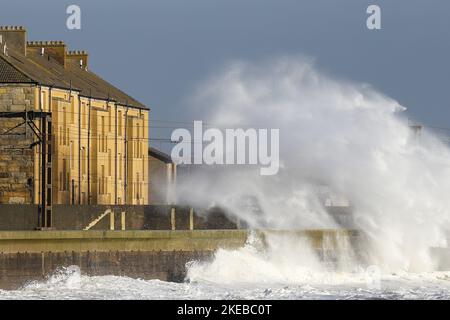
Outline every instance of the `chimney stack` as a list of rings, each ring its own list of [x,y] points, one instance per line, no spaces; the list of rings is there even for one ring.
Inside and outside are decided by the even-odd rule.
[[[2,46],[7,42],[7,47],[20,53],[26,55],[26,29],[22,26],[0,26],[0,35]]]
[[[27,50],[30,54],[33,53],[38,53],[40,56],[43,52],[52,58],[65,67],[66,61],[66,44],[62,41],[27,41]]]
[[[87,70],[88,64],[88,54],[87,52],[83,50],[82,51],[76,50],[78,51],[68,51],[67,53],[67,57],[68,61],[71,61],[75,63],[81,68]]]
[[[87,70],[88,66],[88,53],[85,51],[67,51],[65,43],[62,41],[27,41],[26,29],[22,26],[0,26],[0,52],[6,55],[9,49],[24,55],[31,54],[42,56],[46,55],[59,63],[66,68],[67,61],[75,63],[82,69]]]

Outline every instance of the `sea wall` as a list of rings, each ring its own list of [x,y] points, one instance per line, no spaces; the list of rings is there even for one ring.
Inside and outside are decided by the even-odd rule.
[[[250,234],[259,238],[263,251],[268,237],[278,236],[308,240],[315,251],[322,256],[329,250],[340,250],[339,239],[345,237],[352,243],[359,243],[358,232],[343,230],[300,230],[296,231],[266,230],[259,231],[237,230],[178,230],[172,231],[156,230],[152,231],[146,230],[112,231],[91,230],[87,231],[0,231],[0,288],[7,289],[17,288],[32,280],[43,280],[59,268],[74,265],[79,267],[83,275],[115,275],[146,279],[157,279],[169,281],[182,281],[186,274],[186,263],[190,261],[204,261],[210,259],[218,248],[235,249],[244,246]]]
[[[193,208],[193,216],[191,221],[190,212],[191,208],[187,206],[172,205],[59,205],[54,205],[52,227],[57,230],[82,230],[108,209],[114,210],[114,230],[122,229],[122,220],[121,213],[125,211],[125,230],[171,230],[174,226],[175,230],[190,230],[192,221],[192,228],[196,230],[238,229],[247,227],[245,223],[234,216],[216,207],[200,210],[202,209]],[[38,226],[37,205],[4,204],[0,204],[0,230],[35,230]],[[355,226],[352,215],[351,207],[326,207],[326,209],[340,227],[352,230]],[[110,220],[106,218],[98,222],[92,229],[97,230],[110,230]],[[175,221],[172,221],[172,209],[175,209],[174,215]]]
[[[115,205],[53,205],[53,212],[52,227],[56,230],[82,230],[108,209],[114,210],[114,229],[118,230],[122,229],[122,212],[125,212],[125,230],[170,230],[174,227],[177,230],[189,230],[192,222],[193,229],[200,230],[215,229],[238,229],[237,219],[227,215],[216,207],[208,210],[194,210],[192,220],[190,216],[190,207],[184,206],[158,205],[149,205],[145,206],[131,205],[113,206]],[[38,225],[37,205],[14,205],[0,204],[0,230],[34,230]],[[107,216],[91,228],[97,230],[110,230],[110,221]],[[172,221],[172,209],[175,209],[174,214],[174,221]]]
[[[156,279],[167,281],[182,282],[186,274],[186,262],[200,260],[204,261],[212,257],[213,251],[181,251],[177,252],[163,251],[134,251],[130,252],[116,251],[101,252],[97,251],[80,252],[76,251],[67,251],[65,252],[42,252],[0,253],[0,289],[9,290],[17,289],[33,281],[45,281],[49,277],[65,267],[78,266],[82,275],[97,276],[113,275],[144,279]]]
[[[146,279],[157,279],[169,281],[182,281],[186,273],[186,263],[193,260],[204,260],[210,258],[218,248],[237,248],[243,246],[247,238],[247,232],[243,230],[187,231],[92,231],[6,231],[0,232],[0,289],[15,289],[32,280],[43,280],[60,268],[74,265],[79,266],[83,275],[115,275]]]

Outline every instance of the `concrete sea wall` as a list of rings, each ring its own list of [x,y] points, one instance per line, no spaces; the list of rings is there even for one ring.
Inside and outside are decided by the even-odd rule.
[[[121,229],[121,212],[126,212],[125,230],[167,230],[172,229],[171,212],[175,207],[175,230],[190,230],[189,216],[191,211],[189,206],[171,205],[54,205],[52,227],[58,230],[80,230],[84,228],[106,210],[111,208],[115,213],[115,229]],[[34,230],[38,225],[37,205],[18,205],[0,204],[0,230]],[[193,229],[208,230],[246,228],[245,224],[217,207],[204,210],[194,209]],[[340,227],[350,229],[355,227],[350,207],[326,207],[326,209],[335,220]],[[93,229],[100,230],[109,230],[109,219],[103,219]]]
[[[32,280],[43,280],[59,268],[74,265],[79,266],[83,275],[115,275],[146,279],[159,279],[169,281],[182,281],[186,274],[186,263],[193,260],[197,261],[210,259],[218,248],[233,249],[243,247],[251,232],[246,230],[177,230],[173,231],[157,230],[101,231],[96,229],[87,231],[0,231],[0,288],[5,289],[17,288]],[[279,236],[305,238],[319,254],[337,247],[339,238],[344,236],[352,242],[357,242],[358,232],[343,230],[314,230],[280,231],[262,230],[264,231],[251,231],[264,244],[268,237]]]
[[[206,210],[194,210],[186,206],[154,205],[147,206],[67,205],[53,205],[52,230],[37,231],[37,207],[32,205],[0,205],[0,288],[7,289],[17,288],[32,280],[43,280],[59,268],[74,265],[79,266],[83,275],[115,275],[146,279],[158,279],[170,281],[182,281],[186,274],[186,263],[193,260],[206,260],[211,258],[218,248],[238,248],[244,246],[250,233],[240,221],[217,208]],[[327,252],[332,251],[339,246],[339,239],[345,237],[353,243],[358,243],[358,233],[342,229],[341,230],[253,231],[260,240],[261,244],[267,244],[268,237],[279,235],[306,239],[321,256],[330,256]],[[104,214],[109,208],[114,214]]]
[[[243,246],[247,238],[247,232],[243,230],[184,231],[94,231],[6,231],[0,232],[0,289],[12,289],[17,288],[32,280],[43,280],[59,268],[74,265],[79,266],[82,274],[91,275],[114,275],[148,279],[159,279],[169,281],[182,281],[186,273],[185,263],[194,260],[204,260],[210,258],[217,248],[237,248]]]
[[[52,230],[36,231],[38,225],[37,205],[4,204],[0,206],[0,288],[14,289],[31,280],[43,280],[60,267],[78,265],[84,275],[124,275],[137,278],[182,281],[186,272],[185,266],[188,261],[209,259],[218,248],[235,248],[244,245],[247,237],[247,231],[238,229],[237,221],[216,209],[202,211],[183,206],[157,205],[146,206],[72,205],[53,205]],[[114,211],[113,215],[109,214],[98,220],[107,209]],[[89,230],[83,230],[97,220]]]
[[[172,209],[175,208],[174,219],[175,230],[190,230],[190,208],[186,206],[156,205],[121,205],[117,206],[111,205],[53,205],[53,212],[52,227],[57,230],[82,230],[91,222],[108,209],[115,211],[114,220],[114,225],[116,230],[121,228],[121,213],[125,211],[125,230],[172,230]],[[10,205],[0,204],[0,230],[35,230],[38,225],[37,205]],[[216,208],[206,210],[194,210],[193,215],[193,229],[206,230],[215,229],[237,229],[237,222],[235,218],[227,216],[224,212]],[[92,228],[98,230],[106,230],[110,229],[110,224],[109,219],[103,219]]]

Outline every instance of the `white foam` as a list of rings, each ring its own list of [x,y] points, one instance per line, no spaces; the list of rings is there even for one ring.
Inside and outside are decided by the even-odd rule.
[[[65,277],[63,272],[57,272],[58,282],[51,278],[46,281],[35,282],[18,290],[9,291],[0,289],[0,299],[150,299],[346,299],[350,298],[365,299],[379,298],[392,299],[450,299],[450,272],[382,274],[380,289],[368,288],[363,275],[355,273],[319,272],[309,276],[304,276],[302,281],[295,283],[235,283],[224,283],[220,277],[206,281],[198,279],[188,283],[174,283],[155,280],[144,280],[113,276],[102,276],[90,277],[78,274],[79,278],[79,285],[75,288],[67,284],[74,275],[71,271]]]

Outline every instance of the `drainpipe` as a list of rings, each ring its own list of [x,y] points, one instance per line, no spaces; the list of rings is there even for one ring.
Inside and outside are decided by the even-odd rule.
[[[81,150],[82,152],[81,143],[81,119],[82,115],[81,100],[80,94],[78,94],[79,115],[78,120],[78,203],[80,206],[81,202]]]
[[[38,175],[39,179],[38,188],[38,192],[39,196],[41,194],[42,174],[41,161],[42,161],[41,157],[42,149],[42,145],[40,142],[38,150],[38,163],[39,173]],[[39,84],[39,111],[42,112],[42,88]],[[41,133],[42,131],[42,116],[39,121],[39,129]],[[38,226],[40,226],[40,216],[38,212]],[[38,195],[38,199],[35,199],[35,203],[37,201],[39,205],[40,200]]]
[[[117,107],[117,103],[114,103],[115,117],[115,130],[114,128],[115,136],[115,182],[115,198],[114,202],[116,206],[118,203],[117,204],[118,182],[118,175],[117,177],[118,171],[118,161],[117,157],[118,153],[118,121],[117,116],[118,112]]]
[[[126,101],[125,123],[124,129],[125,127],[124,144],[124,172],[124,204],[128,204],[127,201],[128,201],[127,197],[128,183],[128,147],[128,138],[127,134],[128,128],[128,101]]]
[[[48,110],[48,112],[52,113],[52,86],[50,86],[49,89]],[[52,143],[52,148],[51,152],[54,154],[57,155],[56,149],[58,144],[54,143],[53,145]],[[58,130],[54,130],[56,129],[54,127],[52,131],[52,135],[54,136],[57,134]],[[44,218],[45,223],[45,227],[47,227],[47,216],[45,212],[45,220]],[[46,126],[48,125],[46,121],[44,121],[44,125]],[[58,157],[56,156],[54,160],[58,161]],[[53,190],[51,196],[53,202],[53,197]],[[52,180],[54,179],[53,172],[52,174]],[[51,135],[48,139],[53,139]],[[48,160],[47,158],[47,161],[44,161],[44,164],[46,164]],[[46,134],[48,133],[48,129],[47,127]],[[48,152],[47,147],[46,145],[46,152]],[[46,184],[45,187],[48,191]],[[44,176],[44,179],[46,179],[46,176]],[[46,198],[48,198],[48,195],[46,195]],[[53,189],[53,184],[52,183],[52,187]],[[59,200],[56,201],[59,202]],[[57,125],[56,123],[55,126]],[[59,197],[59,192],[58,195]]]
[[[88,203],[90,206],[91,202],[91,196],[90,175],[90,147],[91,123],[90,125],[91,119],[91,92],[89,97],[88,112],[88,130],[87,153],[86,151],[87,157],[87,193]]]

